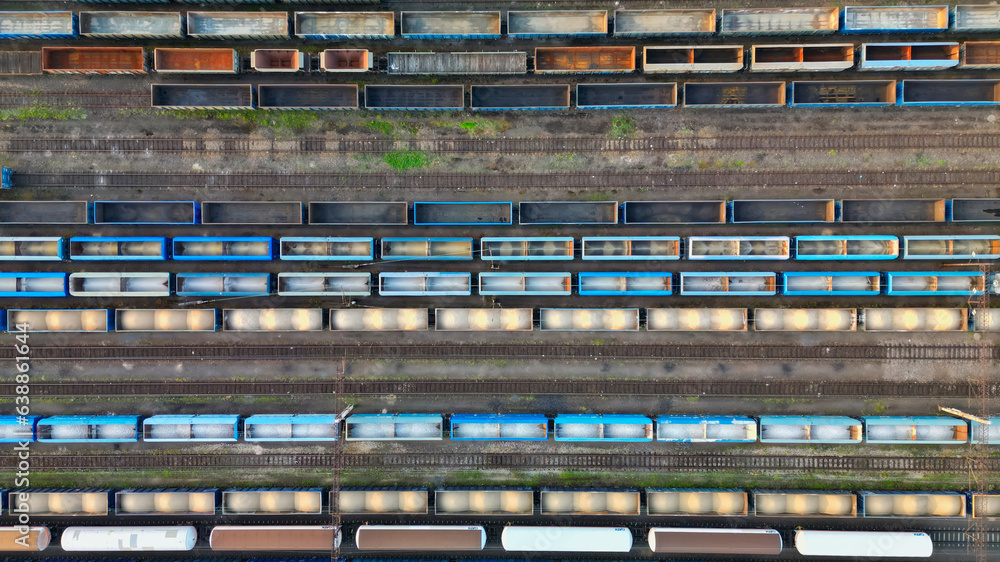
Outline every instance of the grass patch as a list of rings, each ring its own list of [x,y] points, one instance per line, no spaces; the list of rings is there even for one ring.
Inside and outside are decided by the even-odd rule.
[[[620,139],[630,137],[634,135],[636,131],[636,124],[634,119],[623,113],[620,116],[612,118],[611,127],[607,134],[608,138]]]
[[[399,151],[385,154],[383,157],[383,161],[395,170],[406,170],[426,167],[430,164],[431,160],[428,155],[422,152],[408,151]]]
[[[375,119],[365,123],[365,127],[376,133],[390,136],[394,133],[395,127],[392,122],[379,119]]]
[[[87,118],[87,114],[83,109],[74,107],[50,107],[38,105],[22,108],[0,110],[0,121],[37,120],[81,120]]]
[[[484,118],[480,118],[472,120],[466,121],[458,123],[458,127],[470,133],[470,135],[491,135],[504,132],[509,128],[509,124],[505,121],[501,120],[495,120]]]
[[[259,110],[167,110],[159,112],[160,115],[166,115],[181,119],[214,120],[245,124],[258,128],[290,129],[296,131],[301,131],[319,119],[315,112],[306,110],[275,111]]]

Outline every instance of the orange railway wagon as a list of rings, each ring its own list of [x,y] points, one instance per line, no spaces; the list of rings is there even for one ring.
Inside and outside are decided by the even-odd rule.
[[[143,49],[139,47],[42,47],[42,71],[48,73],[120,74],[146,74],[146,68]]]
[[[50,533],[47,527],[42,526],[20,527],[9,526],[7,527],[0,527],[0,552],[36,552],[45,550],[49,544],[50,540]],[[27,530],[26,535],[21,532]]]
[[[235,49],[227,48],[156,48],[154,52],[154,69],[158,72],[183,73],[225,73],[234,74],[239,71],[239,59]]]
[[[635,56],[636,49],[632,46],[608,46],[604,47],[538,47],[535,51],[535,72],[539,74],[600,73],[626,73],[635,71],[636,67]]]

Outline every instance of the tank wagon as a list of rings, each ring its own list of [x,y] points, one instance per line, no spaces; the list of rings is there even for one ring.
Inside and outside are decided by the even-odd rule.
[[[505,526],[502,532],[501,541],[504,549],[509,552],[578,552],[601,553],[627,553],[632,549],[633,540],[630,529],[603,527],[571,527]]]
[[[383,488],[365,489],[356,489],[348,488],[339,490],[339,507],[341,513],[350,514],[428,514],[428,492],[426,488],[410,489]]]
[[[780,533],[772,529],[724,529],[702,528],[651,528],[648,533],[648,544],[653,553],[681,554],[750,555],[776,556],[781,553],[783,545]]]
[[[48,528],[43,526],[32,526],[28,527],[0,527],[0,552],[37,552],[44,551],[48,546],[51,539],[51,535]]]
[[[366,524],[358,527],[355,534],[355,546],[359,551],[476,551],[485,549],[486,537],[486,529],[481,526],[413,525],[370,525]]]
[[[851,557],[872,556],[872,545],[893,545],[887,550],[879,550],[878,553],[888,557],[930,558],[933,552],[933,542],[927,534],[919,532],[881,532],[796,530],[794,537],[796,550],[803,556],[830,556]]]
[[[139,527],[92,527],[70,526],[62,530],[60,547],[67,552],[108,552],[131,551],[193,551],[197,538],[197,533],[194,527],[189,526]]]
[[[212,529],[209,542],[212,551],[321,551],[339,548],[342,538],[340,528],[333,526],[217,526]]]

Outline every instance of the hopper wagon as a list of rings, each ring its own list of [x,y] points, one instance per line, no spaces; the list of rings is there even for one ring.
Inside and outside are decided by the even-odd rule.
[[[170,274],[155,272],[87,272],[70,274],[68,285],[70,295],[81,297],[159,297],[170,296]]]
[[[857,497],[852,493],[846,492],[786,491],[756,490],[753,492],[754,506],[754,515],[760,517],[856,517],[858,513],[858,506]]]
[[[556,295],[567,296],[572,294],[572,275],[568,272],[540,272],[518,273],[494,272],[480,272],[479,277],[479,295],[512,295],[525,296]]]
[[[63,257],[63,238],[59,237],[0,237],[0,261],[61,261]]]
[[[37,429],[37,438],[38,442],[59,443],[122,443],[139,441],[141,435],[138,424],[139,416],[119,415],[100,416],[72,415],[65,416],[50,416],[38,422]]]
[[[115,309],[115,332],[214,332],[218,328],[215,309],[193,309],[189,310],[171,309]]]
[[[636,516],[640,515],[640,492],[636,490],[602,490],[580,489],[560,489],[542,488],[540,492],[540,507],[542,515],[605,515]]]
[[[610,414],[561,414],[555,417],[553,434],[555,441],[573,441],[584,442],[588,441],[607,442],[647,442],[653,440],[653,423],[651,419],[642,415]]]
[[[427,488],[342,488],[331,493],[339,493],[339,508],[341,513],[350,514],[413,514],[422,515],[427,514],[429,509],[428,492]]]
[[[330,309],[330,331],[425,331],[429,329],[429,317],[427,309],[409,308],[367,308],[363,309]]]
[[[965,517],[967,508],[965,494],[949,492],[925,493],[860,491],[863,517]]]
[[[323,327],[323,318],[322,309],[317,308],[307,309],[293,309],[289,308],[277,309],[223,309],[222,324],[223,331],[232,332],[286,332],[321,331]]]
[[[652,516],[746,516],[748,512],[749,501],[747,492],[737,489],[664,489],[652,488],[646,490],[647,515]]]
[[[480,241],[480,256],[482,260],[501,261],[531,261],[574,260],[574,239],[570,237],[483,237]]]
[[[625,261],[668,260],[678,260],[680,256],[680,237],[649,237],[637,236],[635,237],[582,237],[581,242],[581,259],[586,260],[604,261],[619,260]]]
[[[237,261],[257,261],[273,259],[273,240],[269,237],[175,237],[172,241],[172,255],[174,260],[214,260]]]
[[[639,312],[638,308],[610,309],[586,308],[540,308],[539,313],[539,329],[545,331],[638,331],[640,326]]]
[[[436,308],[434,312],[434,330],[442,331],[533,331],[533,310],[529,308],[500,308],[478,309],[454,308]]]
[[[239,416],[226,414],[206,414],[194,415],[172,414],[150,416],[142,421],[142,440],[146,442],[236,442],[239,437]]]
[[[657,417],[657,425],[656,440],[660,442],[703,443],[752,443],[757,441],[757,422],[751,418],[743,416],[702,416],[680,415],[662,415]]]
[[[534,491],[529,488],[518,488],[484,489],[475,488],[471,489],[439,489],[435,491],[435,515],[486,515],[509,516],[531,516],[534,512]]]
[[[279,256],[281,260],[310,261],[355,261],[374,260],[374,240],[370,237],[281,237],[279,241]]]
[[[323,512],[323,498],[324,494],[322,488],[251,488],[249,489],[227,489],[222,492],[222,514],[227,515],[296,515],[319,514]]]
[[[249,442],[328,442],[337,441],[339,437],[339,424],[337,415],[327,414],[258,414],[247,417],[243,420],[243,431],[244,439]]]
[[[114,498],[116,516],[215,516],[217,507],[218,489],[212,488],[205,489],[129,489],[116,492]]]
[[[266,273],[176,273],[175,278],[175,295],[182,296],[265,296],[270,295],[270,274]]]
[[[746,308],[647,308],[646,313],[646,330],[651,331],[748,331],[748,314]]]
[[[810,236],[795,236],[795,260],[884,260],[898,258],[900,246],[898,237],[889,235],[810,235]]]
[[[167,239],[162,237],[82,237],[74,236],[69,239],[70,259],[76,261],[162,261],[167,259],[168,251]]]
[[[792,296],[868,296],[881,294],[881,275],[877,272],[838,272],[786,272],[782,274],[783,289],[782,294]]]
[[[541,414],[451,414],[450,419],[450,432],[452,441],[546,441],[548,437],[548,418]]]

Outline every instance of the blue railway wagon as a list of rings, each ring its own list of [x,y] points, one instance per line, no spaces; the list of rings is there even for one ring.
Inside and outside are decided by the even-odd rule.
[[[572,294],[572,275],[568,272],[534,272],[524,273],[502,272],[480,272],[479,277],[479,295],[503,295],[536,296],[548,295],[561,296],[568,296]]]
[[[395,36],[395,14],[391,12],[294,12],[294,31],[297,38],[304,39],[376,39],[380,40],[391,39]]]
[[[480,241],[480,255],[482,260],[503,261],[529,261],[542,260],[546,261],[559,260],[565,261],[574,259],[574,238],[570,237],[483,237]]]
[[[259,414],[244,418],[244,439],[249,442],[330,442],[339,440],[339,423],[338,416],[334,414],[297,414],[293,415],[277,414]]]
[[[898,95],[899,105],[908,106],[954,106],[977,105],[993,105],[1000,104],[1000,80],[978,79],[971,80],[904,80],[900,82]]]
[[[63,257],[63,238],[59,237],[0,237],[0,261],[61,261]]]
[[[175,291],[177,296],[265,296],[271,293],[270,274],[266,273],[178,273],[175,277]]]
[[[782,274],[783,284],[783,290],[782,294],[790,296],[816,296],[820,295],[837,296],[848,296],[879,295],[881,290],[881,275],[877,272],[786,272]]]
[[[903,236],[903,259],[929,259],[934,260],[957,259],[1000,259],[1000,236],[994,235],[940,235],[938,236]]]
[[[846,6],[842,11],[841,32],[847,34],[863,34],[918,33],[933,33],[947,31],[949,23],[949,7],[945,5],[930,6]]]
[[[518,206],[520,225],[608,225],[617,224],[619,207],[617,201],[521,201]]]
[[[991,424],[986,425],[976,421],[971,421],[970,424],[972,432],[971,439],[971,443],[986,443],[992,445],[1000,444],[1000,417],[994,416],[987,418]]]
[[[861,501],[863,517],[965,517],[967,505],[965,495],[957,492],[885,492],[859,491]]]
[[[23,416],[5,415],[0,417],[0,443],[15,443],[27,441],[33,443],[36,439],[36,426],[41,417],[36,415]]]
[[[858,67],[858,71],[924,71],[943,70],[956,67],[960,61],[960,44],[956,42],[944,42],[922,43],[866,43],[861,45]]]
[[[774,416],[759,416],[760,443],[802,443],[847,444],[861,443],[863,438],[862,424],[858,419],[842,416],[786,416],[782,415]]]
[[[281,260],[314,261],[353,261],[374,260],[374,239],[370,237],[281,237],[279,241],[279,254]]]
[[[653,516],[747,516],[749,504],[747,491],[737,489],[654,488],[646,488],[647,514]]]
[[[346,427],[345,440],[351,441],[364,440],[395,441],[418,440],[443,440],[444,419],[441,414],[402,413],[404,414],[356,414],[349,416],[346,420]]]
[[[645,442],[653,440],[653,423],[651,419],[642,415],[612,414],[560,414],[555,417],[553,434],[556,441],[588,441],[611,442]]]
[[[604,261],[619,260],[627,260],[631,261],[644,260],[680,260],[680,237],[583,237],[581,241],[581,259],[586,260]]]
[[[987,278],[983,272],[963,271],[928,271],[920,272],[906,271],[904,272],[886,272],[886,294],[893,296],[930,296],[934,295],[949,296],[965,296],[982,294],[986,289]]]
[[[597,10],[583,11],[521,11],[509,10],[507,17],[507,28],[508,36],[512,39],[519,39],[565,37],[605,37],[608,33],[608,11]]]
[[[659,296],[672,294],[672,274],[667,272],[581,272],[578,276],[579,295],[607,295]]]
[[[239,437],[239,416],[226,414],[203,414],[197,415],[169,414],[167,415],[155,415],[144,419],[142,423],[143,436],[142,440],[146,442],[236,442]]]
[[[779,200],[733,200],[728,204],[733,223],[831,223],[837,221],[837,213],[836,202],[831,199],[806,199],[802,200],[783,199]]]
[[[21,273],[0,273],[0,297],[58,297],[67,296],[67,273],[41,273],[23,272]]]
[[[0,166],[0,189],[8,189],[13,187],[13,170],[10,168],[4,166]]]
[[[111,312],[107,309],[53,309],[42,310],[8,309],[6,318],[7,325],[12,332],[19,331],[18,326],[24,327],[26,332],[35,333],[44,333],[48,332],[63,333],[75,332],[90,333],[108,332],[111,325]]]
[[[379,295],[384,296],[468,296],[472,294],[471,283],[471,274],[466,272],[460,273],[430,272],[381,272],[379,276]]]
[[[112,443],[135,442],[140,439],[139,424],[139,416],[121,415],[97,416],[48,416],[37,423],[37,438],[39,442],[58,443]]]
[[[69,242],[70,250],[70,259],[76,261],[162,261],[168,258],[167,239],[162,237],[72,237]]]
[[[189,260],[264,261],[273,259],[273,240],[269,237],[177,237],[172,240],[173,246],[173,260]]]
[[[145,225],[174,225],[195,224],[199,217],[199,205],[194,201],[95,201],[92,206],[92,215],[94,224]]]
[[[546,441],[548,437],[548,418],[543,414],[452,414],[450,418],[450,432],[452,441]]]
[[[663,415],[656,418],[657,425],[656,440],[662,442],[707,443],[752,443],[757,441],[757,422],[750,417],[742,416],[702,416],[680,415]]]
[[[0,11],[0,39],[51,39],[76,37],[77,33],[77,17],[70,11]]]
[[[686,256],[687,260],[786,260],[790,258],[790,238],[786,236],[753,236],[733,237],[711,236],[691,236],[687,238]]]
[[[406,39],[499,39],[501,35],[501,13],[497,11],[403,11],[399,13],[400,20],[401,36]]]
[[[890,260],[898,257],[900,245],[898,237],[889,235],[812,235],[795,237],[795,260]]]
[[[777,295],[776,274],[772,272],[680,272],[680,294],[690,296],[772,296]]]
[[[413,204],[413,225],[439,226],[460,225],[510,225],[513,221],[513,202],[422,202],[418,201]]]
[[[389,261],[408,260],[473,260],[473,238],[382,238],[381,243],[381,259]]]
[[[865,441],[870,444],[928,444],[949,445],[967,443],[969,436],[967,422],[955,418],[943,416],[918,416],[914,417],[896,416],[867,416],[862,418],[865,425]]]
[[[201,488],[193,489],[171,488],[159,489],[128,489],[117,491],[114,496],[115,516],[212,516],[216,514],[219,492],[218,488]]]
[[[369,296],[371,292],[371,274],[359,272],[342,273],[308,272],[279,272],[277,280],[277,291],[279,296]]]

